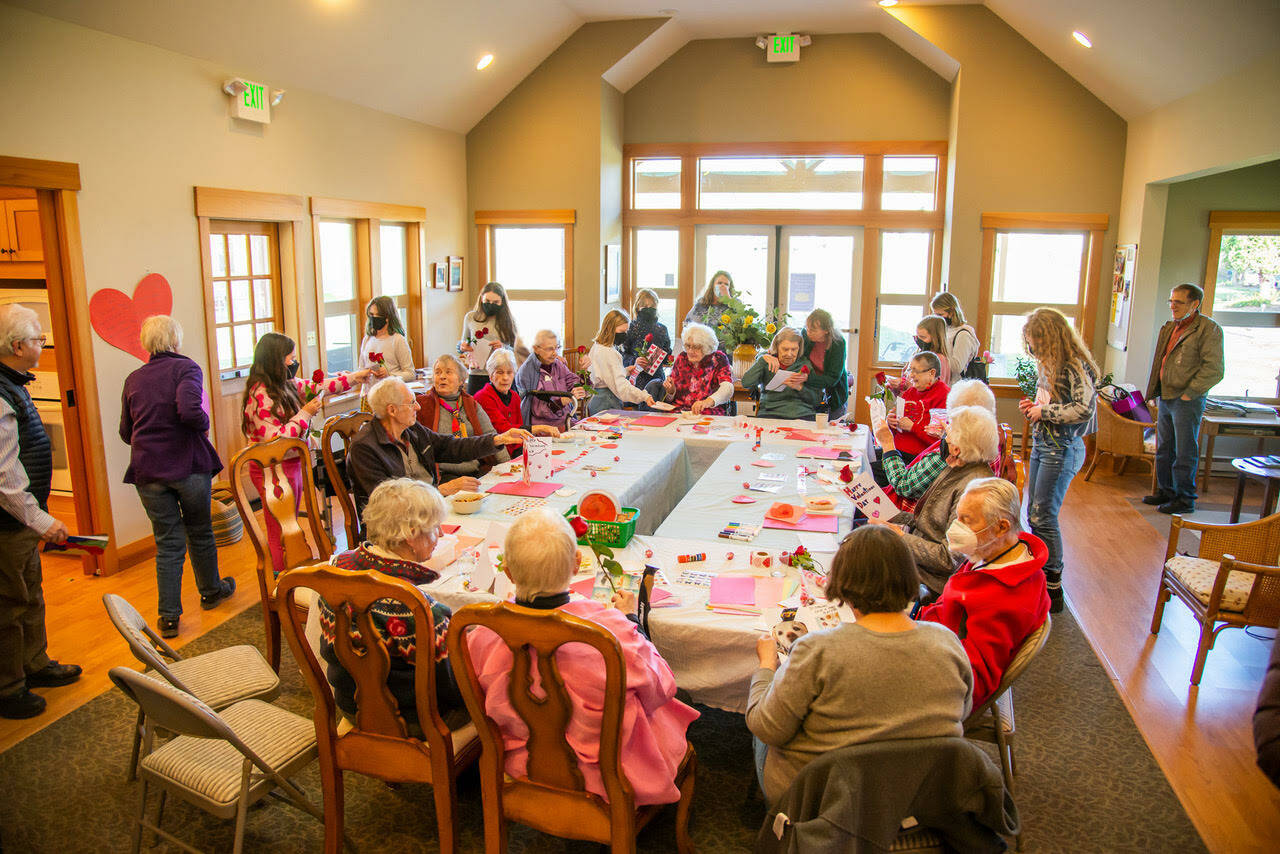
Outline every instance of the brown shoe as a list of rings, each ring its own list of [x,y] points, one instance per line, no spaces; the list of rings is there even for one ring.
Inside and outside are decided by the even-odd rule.
[[[81,666],[70,664],[61,664],[55,660],[51,660],[49,664],[40,670],[28,675],[26,679],[28,687],[59,687],[71,684],[80,678],[82,671]]]
[[[37,716],[45,710],[46,704],[44,698],[24,688],[20,693],[0,698],[0,718],[15,719],[25,719]]]

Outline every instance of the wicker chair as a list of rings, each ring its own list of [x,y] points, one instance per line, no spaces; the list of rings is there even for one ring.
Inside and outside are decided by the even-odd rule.
[[[1237,524],[1211,524],[1184,520],[1179,514],[1173,517],[1151,628],[1153,635],[1159,631],[1166,602],[1175,595],[1189,608],[1201,626],[1200,637],[1190,679],[1192,685],[1199,685],[1207,655],[1222,630],[1231,627],[1258,626],[1276,628],[1280,622],[1280,541],[1280,517],[1279,513],[1253,522]],[[1183,529],[1200,532],[1200,548],[1196,556],[1177,554],[1177,546]]]
[[[1144,430],[1152,425],[1127,419],[1116,413],[1106,401],[1100,399],[1097,408],[1097,428],[1094,456],[1085,474],[1085,480],[1089,480],[1103,455],[1107,454],[1119,460],[1116,472],[1117,476],[1123,475],[1130,460],[1135,459],[1147,462],[1151,466],[1153,489],[1155,482],[1155,455],[1144,448]]]
[[[1045,622],[1025,639],[1004,671],[1000,683],[986,701],[972,711],[964,723],[964,734],[966,738],[995,744],[1006,789],[1011,798],[1015,793],[1016,762],[1014,756],[1014,743],[1016,731],[1012,691],[1012,685],[1044,646],[1051,631],[1052,619],[1046,615]],[[1020,828],[1015,836],[1017,850],[1022,850],[1022,836]]]

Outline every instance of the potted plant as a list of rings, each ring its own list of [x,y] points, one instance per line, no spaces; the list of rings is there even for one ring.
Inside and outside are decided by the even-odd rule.
[[[759,315],[755,309],[745,304],[734,293],[723,299],[724,310],[717,320],[715,330],[722,348],[731,355],[733,376],[737,381],[756,359],[760,350],[768,346],[779,326],[784,324],[790,315],[776,308]]]

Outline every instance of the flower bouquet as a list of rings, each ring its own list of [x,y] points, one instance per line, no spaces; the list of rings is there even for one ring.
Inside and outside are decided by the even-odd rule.
[[[722,347],[728,352],[745,345],[757,349],[768,347],[778,327],[785,324],[789,314],[777,308],[771,309],[763,315],[758,315],[755,309],[745,304],[734,294],[723,299],[724,311],[719,317],[715,329]]]

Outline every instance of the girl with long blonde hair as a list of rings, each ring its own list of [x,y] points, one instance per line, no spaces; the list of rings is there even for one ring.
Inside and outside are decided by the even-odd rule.
[[[963,377],[985,379],[985,372],[980,375],[972,372],[966,374],[975,358],[980,355],[981,346],[976,332],[973,327],[966,322],[964,312],[957,298],[949,291],[942,291],[934,296],[930,302],[930,308],[934,314],[939,316],[945,321],[945,337],[951,382],[957,381]]]
[[[1063,554],[1058,515],[1072,479],[1081,467],[1085,456],[1083,437],[1094,430],[1098,367],[1081,337],[1062,313],[1052,308],[1039,308],[1029,313],[1022,335],[1025,350],[1038,364],[1038,382],[1035,400],[1024,399],[1019,402],[1020,411],[1033,423],[1033,444],[1028,471],[1027,490],[1029,497],[1028,517],[1033,533],[1046,543],[1048,555],[1044,568],[1051,600],[1051,612],[1061,612],[1064,600],[1062,586]]]
[[[630,324],[630,317],[621,309],[614,309],[605,314],[588,354],[590,359],[589,378],[595,391],[587,407],[590,414],[612,409],[620,409],[627,404],[653,404],[653,397],[630,382],[617,345],[622,343]]]

